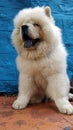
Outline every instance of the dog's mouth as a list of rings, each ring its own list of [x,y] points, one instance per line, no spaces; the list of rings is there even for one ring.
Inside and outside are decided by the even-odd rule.
[[[39,43],[37,42],[40,42],[40,39],[39,38],[33,39],[26,34],[23,36],[22,37],[24,41],[24,48],[30,48],[35,46]]]

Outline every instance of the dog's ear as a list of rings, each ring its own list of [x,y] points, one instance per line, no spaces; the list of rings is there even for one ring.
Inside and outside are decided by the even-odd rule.
[[[46,6],[44,10],[45,10],[46,15],[49,17],[51,17],[51,10],[49,6]]]

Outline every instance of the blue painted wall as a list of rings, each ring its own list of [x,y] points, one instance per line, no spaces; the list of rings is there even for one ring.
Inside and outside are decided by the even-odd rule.
[[[56,23],[62,30],[63,34],[63,40],[69,54],[68,59],[68,73],[70,80],[73,74],[73,0],[57,0],[59,1],[53,0],[0,0],[0,92],[10,92],[14,93],[17,92],[18,82],[18,73],[16,68],[15,59],[17,54],[15,49],[12,45],[11,42],[11,38],[10,38],[13,28],[13,19],[15,15],[16,15],[18,11],[26,7],[34,7],[39,5],[40,6],[44,6],[49,5],[51,7],[53,16],[54,16]]]

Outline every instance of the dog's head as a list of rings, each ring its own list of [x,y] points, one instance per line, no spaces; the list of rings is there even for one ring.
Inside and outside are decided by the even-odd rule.
[[[12,34],[12,39],[14,43],[17,50],[18,50],[19,54],[25,57],[31,58],[34,59],[38,58],[38,57],[46,55],[46,54],[48,50],[48,46],[52,40],[54,38],[50,38],[52,37],[52,25],[54,25],[54,21],[51,15],[51,11],[49,7],[45,7],[39,8],[41,7],[38,7],[31,9],[32,8],[26,9],[21,10],[15,18],[14,20],[15,28]]]

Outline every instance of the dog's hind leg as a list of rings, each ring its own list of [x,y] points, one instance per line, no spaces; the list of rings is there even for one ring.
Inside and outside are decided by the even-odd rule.
[[[30,104],[33,104],[42,102],[42,97],[38,95],[36,95],[32,97],[30,101]]]

